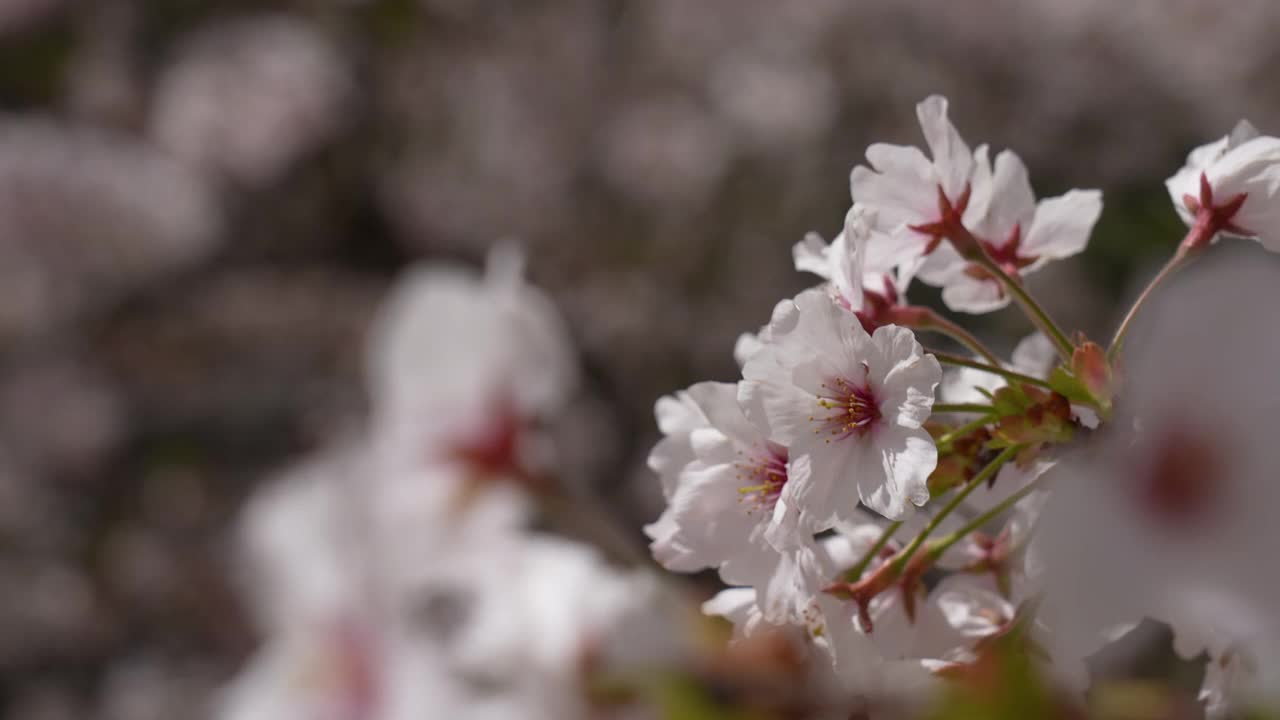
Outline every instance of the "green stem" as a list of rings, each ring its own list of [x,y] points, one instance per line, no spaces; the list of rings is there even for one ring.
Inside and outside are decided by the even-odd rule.
[[[992,421],[988,414],[970,422],[959,426],[949,431],[938,438],[936,444],[940,446],[948,445],[958,438],[963,437],[976,430],[983,427]]]
[[[925,316],[921,329],[931,330],[949,336],[979,355],[993,365],[999,366],[1001,362],[977,337],[959,325],[930,309]]]
[[[1198,254],[1198,250],[1190,250],[1180,246],[1179,249],[1145,288],[1128,311],[1118,327],[1114,335],[1106,356],[1109,361],[1114,359],[1121,351],[1127,333],[1133,321],[1155,289],[1189,262],[1189,260]]]
[[[1005,463],[1025,446],[1019,445],[1006,448],[973,477],[967,485],[948,502],[930,521],[925,527],[893,561],[901,568],[905,568],[913,555],[939,525],[975,490],[994,476]]]
[[[1019,490],[985,512],[976,517],[957,531],[941,539],[935,544],[931,544],[929,552],[939,556],[970,533],[980,529],[1045,483],[1050,473],[1044,473]]]
[[[849,582],[856,582],[876,556],[888,543],[899,528],[903,525],[903,521],[894,521],[887,525],[879,538],[857,563],[845,573],[845,579]]]
[[[989,414],[993,412],[994,408],[990,405],[975,403],[935,403],[933,406],[933,413],[976,413]]]
[[[1019,281],[1011,277],[984,253],[978,261],[982,267],[998,279],[1007,290],[1013,294],[1028,317],[1053,343],[1062,359],[1070,361],[1074,348],[1072,344],[1050,317],[1045,309],[1036,302]]]
[[[969,359],[943,352],[932,350],[926,350],[933,355],[942,363],[976,369],[1002,376],[1009,380],[1046,388],[1052,388],[1047,381],[983,362]]]

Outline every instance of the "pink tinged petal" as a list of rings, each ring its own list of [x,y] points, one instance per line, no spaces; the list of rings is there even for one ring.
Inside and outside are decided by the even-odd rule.
[[[876,170],[861,166],[854,167],[850,179],[853,203],[873,209],[877,214],[875,229],[890,231],[904,224],[918,224],[935,220],[937,213],[937,181],[928,160],[918,148],[878,144],[868,148],[867,157]]]
[[[1233,129],[1227,139],[1229,148],[1234,148],[1244,144],[1261,136],[1261,133],[1246,119],[1241,119]]]
[[[964,184],[969,180],[973,165],[973,157],[970,149],[948,118],[948,101],[942,96],[934,95],[927,98],[917,106],[917,115],[944,190],[949,198],[955,199],[963,189]]]
[[[680,432],[686,432],[705,423],[705,419],[697,408],[696,403],[685,391],[672,396],[664,396],[655,403],[655,415],[659,429],[664,434],[668,435]]]
[[[793,497],[796,486],[805,487],[811,482],[811,455],[806,454],[793,458],[788,464],[788,481],[775,505],[773,515],[764,532],[764,538],[769,545],[780,551],[785,551],[797,548],[810,538],[818,528],[804,525],[810,519],[802,516],[801,510],[795,503]]]
[[[828,260],[829,247],[819,234],[813,232],[806,234],[804,240],[793,246],[792,254],[795,267],[797,271],[815,274],[825,280],[831,280],[830,264]]]
[[[783,299],[776,304],[771,313],[770,321],[767,327],[770,337],[784,335],[794,330],[799,318],[799,311],[793,299]]]
[[[1027,231],[1022,246],[1021,255],[1057,259],[1069,257],[1084,250],[1092,230],[1102,211],[1102,193],[1096,190],[1073,190],[1061,196],[1041,201],[1035,210],[1034,219]]]
[[[831,493],[838,480],[838,472],[827,448],[815,449],[815,439],[806,437],[788,450],[792,455],[792,464],[805,463],[808,469],[806,476],[789,481],[783,489],[770,529],[766,534],[766,539],[776,547],[785,548],[792,544],[793,539],[807,532],[815,532],[826,528],[820,527],[820,521],[825,519],[816,516],[815,511],[828,512],[831,506]],[[815,459],[815,453],[826,453],[826,457],[819,455]]]
[[[763,342],[757,334],[751,333],[743,333],[739,335],[734,344],[733,353],[734,358],[740,368],[746,365],[747,361],[759,350],[763,347]]]
[[[1015,226],[1021,226],[1024,230],[1029,226],[1036,211],[1036,203],[1025,165],[1015,153],[1005,150],[996,157],[994,173],[991,180],[991,197],[986,213],[971,229],[980,237],[992,243],[1003,244]]]
[[[877,443],[882,447],[883,475],[889,478],[885,493],[881,493],[876,502],[887,499],[883,509],[863,498],[867,504],[891,519],[901,518],[910,509],[907,504],[919,506],[928,501],[927,479],[937,465],[937,448],[929,434],[923,430],[904,430],[893,431],[889,437],[877,437]]]
[[[931,414],[935,389],[941,380],[941,369],[937,359],[930,355],[921,357],[909,363],[897,366],[887,379],[886,386],[893,389],[887,392],[881,406],[883,415],[891,418],[899,426],[909,428],[920,428]]]
[[[695,459],[689,436],[694,429],[705,426],[707,421],[689,392],[680,392],[673,396],[664,396],[655,403],[655,414],[659,427],[666,436],[654,446],[648,457],[648,467],[660,476],[664,497],[670,499],[679,469]]]
[[[1229,150],[1205,171],[1212,186],[1215,205],[1224,205],[1239,196],[1246,195],[1242,206],[1232,219],[1234,224],[1256,234],[1272,235],[1272,231],[1280,217],[1280,157],[1280,139],[1265,136],[1255,138]],[[1277,240],[1268,237],[1273,245]]]
[[[966,227],[973,228],[986,215],[994,197],[992,180],[993,174],[989,154],[989,147],[983,143],[974,152],[974,164],[969,183],[970,195],[968,205],[963,214],[962,219]]]
[[[1166,180],[1166,187],[1175,208],[1186,224],[1191,225],[1194,221],[1194,212],[1188,208],[1185,198],[1189,197],[1194,198],[1198,197],[1201,174],[1205,171],[1229,149],[1231,137],[1224,137],[1196,148],[1189,153],[1183,168]]]
[[[751,498],[739,492],[741,483],[733,466],[724,465],[687,473],[671,503],[669,511],[678,529],[673,536],[674,540],[700,562],[702,567],[715,567],[739,555],[752,552],[752,540],[756,527],[766,520],[771,508],[755,507]]]
[[[721,591],[701,605],[703,614],[711,616],[719,616],[731,620],[736,624],[746,620],[751,611],[755,608],[756,602],[755,592],[749,588],[731,588]]]
[[[807,601],[805,583],[798,557],[790,552],[778,555],[779,562],[762,589],[757,589],[760,605],[765,621],[776,624],[785,624],[795,620],[802,602]]]
[[[898,366],[912,363],[922,357],[923,351],[921,346],[910,329],[899,326],[890,325],[877,328],[864,355],[870,368],[868,379],[874,390],[878,393],[892,392],[886,385],[886,380]]]
[[[799,318],[793,334],[779,343],[787,354],[784,361],[796,365],[817,359],[819,365],[835,370],[844,365],[850,357],[858,357],[867,335],[855,318],[841,308],[824,292],[812,290],[800,293],[795,300],[799,313]],[[805,387],[811,392],[817,391],[817,387]]]
[[[1055,347],[1050,339],[1041,332],[1035,331],[1018,342],[1011,355],[1011,362],[1012,368],[1024,374],[1039,378],[1046,379],[1052,370],[1058,363],[1058,358]]]
[[[815,404],[813,396],[792,384],[788,375],[778,382],[760,382],[744,381],[739,386],[739,400],[747,416],[771,441],[789,447],[795,442],[812,434],[812,423],[809,418],[813,415]]]
[[[1002,289],[998,281],[991,279],[980,279],[959,272],[944,288],[942,295],[944,303],[953,311],[974,314],[981,314],[991,312],[1007,306],[1011,300],[1010,295]]]
[[[765,439],[759,429],[747,420],[738,401],[738,388],[736,383],[724,383],[711,382],[699,384],[699,391],[695,397],[701,411],[707,419],[708,424],[739,446],[744,447],[763,446]]]
[[[709,566],[704,561],[681,542],[678,536],[679,528],[669,508],[657,521],[644,526],[644,532],[651,540],[650,549],[655,561],[668,570],[675,572],[696,572]]]
[[[936,250],[927,256],[918,268],[917,274],[923,282],[936,287],[945,287],[956,274],[962,272],[969,263],[948,243],[943,243],[938,246]]]
[[[915,265],[919,262],[924,250],[930,241],[927,237],[903,227],[893,232],[886,232],[871,230],[867,235],[865,242],[863,269],[865,274],[886,274],[900,267],[913,275]]]
[[[862,280],[867,254],[867,245],[876,217],[875,212],[859,206],[855,206],[846,213],[844,232],[833,242],[832,249],[834,270],[832,280],[839,292],[851,305],[860,306],[862,298]]]

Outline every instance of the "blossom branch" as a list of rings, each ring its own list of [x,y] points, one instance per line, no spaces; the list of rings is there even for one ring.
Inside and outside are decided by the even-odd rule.
[[[941,436],[937,440],[937,445],[941,448],[948,446],[955,440],[983,427],[989,423],[992,419],[987,415],[965,424],[959,426],[954,429],[949,431]]]
[[[1028,317],[1053,343],[1060,356],[1065,360],[1071,357],[1073,345],[1044,309],[1026,290],[1019,281],[1013,278],[988,256],[985,250],[976,260],[983,268],[997,278],[1005,288],[1013,295]]]
[[[1156,288],[1188,263],[1198,253],[1180,247],[1178,252],[1165,264],[1159,272],[1145,288],[1127,312],[1117,329],[1114,335],[1106,355],[1108,360],[1113,360],[1121,352],[1126,335],[1134,319]]]
[[[959,325],[939,314],[931,309],[927,309],[916,326],[918,329],[934,331],[952,338],[977,354],[993,365],[999,365],[1000,361],[977,337]]]
[[[978,403],[935,403],[933,406],[933,413],[975,413],[990,414],[995,410],[992,406]]]
[[[1185,195],[1182,202],[1194,214],[1195,220],[1173,256],[1147,286],[1124,317],[1115,334],[1107,354],[1109,360],[1114,358],[1121,351],[1126,334],[1135,316],[1156,288],[1209,246],[1219,232],[1232,232],[1249,236],[1250,231],[1237,225],[1235,219],[1248,197],[1248,193],[1240,193],[1219,204],[1215,203],[1214,192],[1206,174],[1202,171],[1199,177],[1199,196]]]
[[[980,370],[1002,376],[1009,380],[1025,384],[1029,384],[1045,388],[1052,388],[1047,381],[1001,367],[939,351],[927,350],[941,363]]]
[[[973,477],[968,484],[949,501],[930,521],[903,551],[891,561],[899,568],[905,568],[914,554],[946,517],[956,510],[971,493],[992,478],[1008,460],[1024,449],[1025,445],[1017,445],[1006,448]]]
[[[963,215],[969,199],[970,186],[966,186],[965,193],[953,204],[940,187],[938,191],[939,211],[941,216],[938,221],[918,226],[912,226],[915,230],[946,238],[960,255],[970,262],[976,263],[1001,283],[1004,288],[1012,294],[1030,320],[1051,340],[1062,359],[1069,360],[1073,350],[1073,345],[1044,309],[1025,289],[1019,281],[1008,274],[990,255],[986,247],[964,224]]]
[[[976,517],[957,531],[931,544],[927,551],[935,557],[939,557],[948,549],[971,533],[982,528],[988,523],[1015,505],[1019,501],[1039,488],[1046,483],[1049,473],[1044,473],[1025,486],[985,512]]]
[[[857,563],[845,573],[845,580],[852,582],[857,581],[872,561],[890,541],[895,533],[903,525],[903,521],[893,521],[887,525],[881,535]]]

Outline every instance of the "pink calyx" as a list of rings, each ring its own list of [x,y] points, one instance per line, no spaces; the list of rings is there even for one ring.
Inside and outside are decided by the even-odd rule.
[[[1220,204],[1214,203],[1214,191],[1206,175],[1203,171],[1200,176],[1200,185],[1199,198],[1188,194],[1183,196],[1184,205],[1195,217],[1193,227],[1181,244],[1179,252],[1199,250],[1209,245],[1220,231],[1243,236],[1255,236],[1256,233],[1237,224],[1234,219],[1246,201],[1248,193],[1240,193]]]

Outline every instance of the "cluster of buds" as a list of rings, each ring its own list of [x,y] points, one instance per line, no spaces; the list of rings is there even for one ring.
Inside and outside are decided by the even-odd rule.
[[[1172,625],[1179,654],[1211,657],[1199,698],[1214,717],[1271,702],[1280,667],[1241,659],[1267,658],[1280,649],[1280,573],[1266,554],[1280,538],[1280,526],[1268,520],[1280,488],[1270,477],[1280,453],[1262,431],[1280,406],[1280,389],[1269,381],[1280,347],[1260,301],[1277,283],[1264,265],[1202,271],[1173,286],[1162,284],[1222,236],[1243,236],[1280,251],[1280,142],[1243,123],[1229,136],[1193,151],[1166,186],[1189,231],[1171,259],[1125,315],[1108,345],[1063,330],[1024,285],[1026,275],[1083,250],[1103,207],[1099,190],[1078,190],[1037,202],[1022,161],[1012,152],[969,147],[949,120],[947,100],[934,96],[916,108],[929,151],[875,143],[851,176],[852,204],[840,234],[829,244],[813,233],[793,249],[796,269],[819,276],[823,283],[777,305],[768,324],[734,347],[743,375],[737,383],[701,383],[657,402],[657,417],[665,437],[649,456],[669,506],[647,530],[655,559],[672,571],[716,570],[730,588],[704,609],[733,620],[737,638],[781,632],[862,712],[896,697],[980,698],[1019,682],[1044,717],[1079,717],[1089,683],[1083,660],[1148,617]],[[982,314],[1016,302],[1035,330],[1006,363],[956,322],[931,308],[908,303],[908,288],[917,280],[939,288],[947,309]],[[923,348],[916,333],[947,337],[966,353]]]

